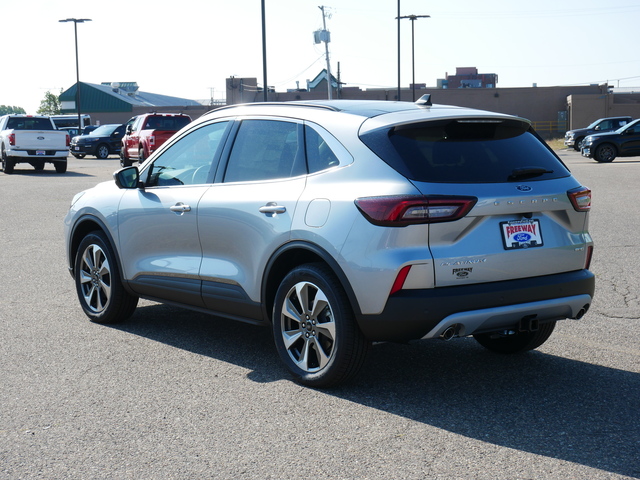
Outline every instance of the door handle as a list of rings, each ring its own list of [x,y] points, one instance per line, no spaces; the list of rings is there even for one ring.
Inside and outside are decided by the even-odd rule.
[[[265,214],[281,214],[286,212],[286,207],[284,206],[278,205],[278,204],[274,202],[270,202],[265,205],[259,208],[259,212]]]
[[[177,203],[177,204],[170,207],[170,210],[181,215],[185,213],[186,212],[190,212],[192,208],[188,205],[184,204],[181,202]]]

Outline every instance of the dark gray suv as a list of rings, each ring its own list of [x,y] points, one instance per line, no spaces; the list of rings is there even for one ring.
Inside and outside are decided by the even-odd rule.
[[[558,320],[582,317],[592,303],[595,276],[588,270],[593,246],[587,227],[592,192],[579,183],[524,119],[472,109],[433,105],[425,98],[415,103],[398,102],[336,101],[249,104],[217,109],[186,126],[142,165],[116,171],[114,180],[75,195],[65,221],[68,262],[82,308],[93,322],[108,323],[126,320],[143,297],[225,317],[271,327],[279,355],[298,382],[317,387],[336,385],[353,377],[364,362],[371,341],[396,341],[473,336],[484,347],[502,353],[517,353],[536,348],[549,338]]]
[[[595,121],[585,128],[571,130],[566,132],[564,142],[565,146],[570,147],[577,151],[581,150],[583,140],[588,136],[595,133],[599,133],[615,131],[631,122],[633,117],[625,116],[621,116],[619,117],[613,117],[601,118]]]

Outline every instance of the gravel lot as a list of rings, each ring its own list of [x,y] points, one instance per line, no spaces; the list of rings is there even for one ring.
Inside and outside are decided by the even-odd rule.
[[[115,157],[104,160],[70,158],[67,174],[56,174],[49,164],[41,173],[19,163],[13,176],[0,173],[0,239],[0,323],[2,328],[0,390],[0,479],[458,479],[601,479],[640,478],[640,274],[640,215],[639,211],[640,157],[600,164],[563,149],[558,153],[594,195],[590,229],[596,245],[592,269],[597,275],[596,300],[584,320],[560,322],[550,340],[537,351],[516,357],[491,354],[470,339],[375,345],[367,364],[355,383],[330,391],[311,390],[292,383],[278,359],[268,330],[144,301],[129,322],[114,327],[91,324],[80,309],[65,261],[62,220],[74,193],[108,179],[119,166]]]

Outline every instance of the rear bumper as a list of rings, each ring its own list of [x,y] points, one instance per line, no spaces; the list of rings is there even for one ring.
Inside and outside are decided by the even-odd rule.
[[[24,149],[17,150],[13,149],[6,151],[6,155],[16,160],[25,162],[37,160],[42,160],[50,162],[53,161],[65,161],[70,151],[66,150],[38,150]]]
[[[561,274],[484,284],[414,290],[403,290],[390,297],[383,312],[377,315],[359,315],[357,319],[360,327],[366,337],[374,341],[406,341],[416,339],[438,337],[453,325],[458,335],[462,336],[515,327],[523,317],[535,318],[539,322],[581,317],[590,306],[595,290],[595,277],[589,270],[581,270]]]

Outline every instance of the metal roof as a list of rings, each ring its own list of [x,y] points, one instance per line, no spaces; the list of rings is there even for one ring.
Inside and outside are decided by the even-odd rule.
[[[80,81],[81,105],[83,111],[102,112],[119,112],[132,111],[133,106],[154,107],[197,106],[202,106],[198,101],[183,98],[139,91],[135,82],[127,82],[118,87],[113,84],[94,84]],[[60,95],[60,101],[75,101],[77,83]]]

